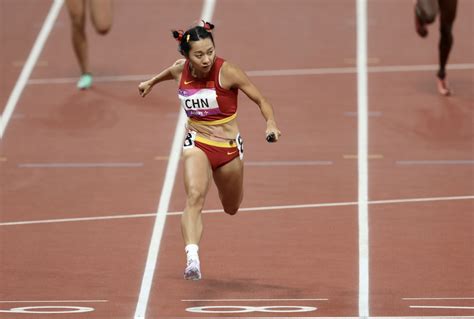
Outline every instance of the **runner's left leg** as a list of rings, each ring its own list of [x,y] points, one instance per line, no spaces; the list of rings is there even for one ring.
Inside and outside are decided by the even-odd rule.
[[[213,177],[219,193],[219,196],[225,212],[230,215],[236,214],[239,208],[243,198],[243,162],[238,156],[230,162],[220,167],[213,172]]]
[[[90,7],[91,19],[93,24],[95,28],[98,33],[104,35],[109,32],[112,25],[113,15],[113,9],[112,0],[90,0]]]
[[[447,84],[446,79],[446,67],[449,55],[452,48],[453,42],[453,38],[452,29],[454,22],[456,14],[457,4],[457,0],[439,0],[440,12],[440,30],[439,53],[439,69],[437,74],[438,78],[438,91],[443,95],[449,95],[451,92]]]

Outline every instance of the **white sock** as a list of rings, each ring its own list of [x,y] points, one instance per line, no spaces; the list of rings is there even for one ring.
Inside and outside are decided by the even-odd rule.
[[[199,258],[198,253],[199,249],[198,245],[194,244],[188,244],[190,245],[186,245],[185,250],[187,255],[187,259],[188,261],[191,259],[199,261]]]

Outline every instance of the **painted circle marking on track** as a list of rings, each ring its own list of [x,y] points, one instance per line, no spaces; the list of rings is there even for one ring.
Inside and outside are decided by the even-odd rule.
[[[317,310],[317,307],[301,306],[265,306],[261,307],[245,306],[204,306],[200,307],[194,307],[186,308],[187,312],[201,313],[238,313],[263,312],[270,313],[283,313],[304,312],[308,312]]]
[[[80,313],[91,312],[96,309],[89,307],[67,306],[30,306],[28,307],[22,307],[12,308],[8,310],[0,310],[0,313],[20,313],[41,314],[63,314]]]
[[[317,308],[315,307],[301,306],[268,306],[264,307],[259,307],[264,309],[258,311],[265,312],[286,313],[293,312],[308,312],[317,310]]]

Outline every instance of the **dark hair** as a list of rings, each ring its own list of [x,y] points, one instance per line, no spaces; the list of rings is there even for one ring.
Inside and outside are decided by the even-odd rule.
[[[214,44],[213,36],[210,30],[214,29],[214,25],[208,22],[203,22],[205,26],[196,26],[184,32],[181,30],[173,30],[172,32],[173,36],[179,43],[178,47],[178,51],[184,56],[188,57],[191,47],[190,42],[197,41],[203,39],[210,38],[213,44]]]

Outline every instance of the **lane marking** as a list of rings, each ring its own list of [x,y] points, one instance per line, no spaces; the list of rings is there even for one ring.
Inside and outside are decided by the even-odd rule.
[[[376,57],[371,57],[373,58],[368,57],[367,60],[368,64],[376,64],[380,63],[380,58]],[[343,60],[345,64],[356,64],[357,60],[356,58],[344,58]]]
[[[108,163],[29,163],[17,164],[18,168],[126,168],[143,167],[144,163],[139,162],[121,163],[117,163],[112,162]]]
[[[183,109],[181,108],[176,126],[173,140],[162,189],[155,217],[155,221],[150,242],[139,294],[134,319],[144,319],[145,317],[150,293],[156,266],[161,240],[162,237],[169,205],[176,176],[183,142],[185,133],[184,128],[186,117]]]
[[[247,75],[254,77],[291,76],[331,75],[344,74],[353,74],[357,73],[357,68],[353,67],[335,67],[331,68],[315,68],[293,69],[256,70],[246,71]],[[436,71],[439,65],[407,65],[385,66],[369,66],[366,70],[370,73],[386,73],[409,72],[419,72]],[[95,76],[93,81],[102,83],[121,82],[133,82],[142,81],[147,78],[155,76],[154,74],[143,74],[141,75],[135,75]],[[78,77],[66,77],[64,78],[42,78],[30,79],[26,84],[33,85],[66,84],[75,83]],[[474,69],[474,63],[464,63],[462,64],[452,64],[448,65],[448,71],[462,71]]]
[[[409,308],[413,308],[428,309],[474,309],[474,306],[409,306]]]
[[[244,162],[244,166],[303,166],[322,165],[331,165],[334,163],[331,161],[321,161],[315,160],[317,161],[246,161]]]
[[[331,161],[315,160],[302,161],[300,160],[296,160],[292,161],[291,160],[287,161],[244,161],[244,165],[247,166],[301,166],[324,165],[331,165],[335,164]],[[167,156],[157,156],[153,159],[159,161],[163,160],[167,160],[170,158]]]
[[[144,167],[144,162],[119,162],[75,163],[61,163],[25,163],[17,164],[17,168],[121,168]],[[333,165],[334,161],[316,160],[300,161],[297,160],[293,161],[245,161],[243,165],[248,166],[307,166],[322,165]],[[404,160],[394,162],[399,165],[470,165],[474,164],[474,160],[409,160],[411,161]],[[385,157],[381,154],[369,154],[366,159],[382,159]],[[345,159],[358,159],[358,154],[347,154],[342,156]],[[168,156],[158,156],[153,159],[158,161],[170,159]],[[0,162],[4,162],[7,161],[7,157],[0,157]]]
[[[43,49],[63,4],[64,0],[54,0],[52,5],[34,44],[29,56],[22,70],[13,90],[10,95],[0,120],[0,139],[2,139],[7,126],[10,120],[15,108],[24,89]]]
[[[358,309],[360,317],[369,317],[369,296],[370,292],[369,279],[369,243],[368,200],[368,81],[367,58],[367,0],[356,0],[356,9],[357,63],[357,87],[358,139],[358,228],[359,274]]]
[[[350,317],[346,316],[342,317],[309,317],[305,316],[303,317],[297,317],[295,318],[312,319],[425,319],[423,318],[432,319],[442,319],[465,318],[469,318],[473,319],[474,316],[417,316],[393,317],[385,316],[381,317],[371,316],[370,318],[364,317]],[[284,317],[280,316],[276,317],[275,316],[271,317],[256,317],[244,316],[246,317],[238,316],[233,316],[230,318],[247,319],[294,319],[296,316],[290,317]],[[221,317],[213,316],[212,319],[229,319],[229,316],[225,317]],[[186,317],[180,316],[180,319],[192,319],[197,317]]]
[[[250,313],[254,312],[275,313],[289,313],[312,312],[317,310],[317,307],[299,306],[266,306],[262,307],[248,306],[228,306],[225,305],[221,306],[210,306],[192,307],[184,309],[189,312],[198,313],[226,314],[237,313]]]
[[[135,312],[134,319],[144,319],[145,317],[150,293],[156,266],[162,236],[166,220],[169,204],[171,197],[180,157],[185,133],[184,129],[186,118],[183,107],[180,110],[177,122],[165,177],[157,211],[146,262],[139,295]],[[211,21],[213,15],[215,4],[215,0],[205,0],[202,7],[201,19],[205,21]]]
[[[398,65],[394,66],[376,66],[368,67],[368,73],[383,73],[404,72],[410,72],[431,71],[435,71],[440,67],[437,65]],[[461,64],[454,64],[447,68],[452,71],[457,70],[474,70],[474,63],[463,63]]]
[[[35,66],[38,67],[45,67],[49,66],[49,62],[44,60],[39,60],[41,61],[37,61]],[[26,61],[13,61],[12,64],[15,67],[23,67],[26,63]]]
[[[41,224],[93,221],[138,218],[155,217],[157,213],[145,213],[143,214],[137,214],[115,215],[106,216],[84,217],[71,218],[53,219],[27,221],[5,222],[0,223],[0,226],[13,226],[39,224]],[[279,210],[289,210],[313,208],[333,207],[354,206],[358,205],[358,202],[340,202],[338,203],[301,204],[297,205],[265,206],[244,208],[239,209],[239,212],[253,212]],[[399,204],[429,202],[444,201],[474,200],[474,195],[470,195],[468,196],[434,197],[424,198],[399,199],[368,201],[369,206],[370,205]],[[210,209],[201,211],[204,214],[223,213],[223,209]],[[174,216],[181,215],[182,211],[177,212],[168,212],[167,216]]]
[[[385,157],[381,154],[369,154],[371,155],[367,155],[367,159],[381,159]],[[343,155],[343,158],[346,159],[358,159],[359,157],[358,155],[354,154],[346,154],[348,155]]]
[[[452,297],[444,298],[440,297],[428,298],[419,297],[417,298],[402,298],[402,300],[474,300],[474,297]]]
[[[25,313],[32,314],[65,314],[80,313],[91,312],[96,309],[89,307],[67,306],[58,306],[50,305],[48,306],[40,306],[18,307],[7,310],[0,310],[0,313],[11,313],[20,314],[18,313],[27,314]]]
[[[474,164],[474,160],[400,160],[395,162],[397,163],[395,164],[402,165],[470,165]]]
[[[382,112],[380,111],[374,111],[370,112],[369,110],[368,115],[370,117],[378,117],[382,116]],[[346,116],[352,117],[356,117],[358,116],[358,112],[344,112],[343,114]]]
[[[324,298],[305,298],[301,299],[185,299],[180,301],[187,302],[230,302],[251,301],[327,301],[330,299]]]
[[[0,301],[0,303],[70,303],[68,302],[75,303],[89,303],[87,302],[96,303],[104,303],[109,301],[107,300],[14,300],[10,301]]]
[[[115,215],[105,216],[85,217],[67,218],[38,220],[28,221],[6,222],[0,223],[0,226],[12,226],[27,225],[40,224],[63,223],[76,222],[95,221],[108,220],[137,218],[154,217],[156,216],[156,213],[146,213],[142,214],[137,214]]]

